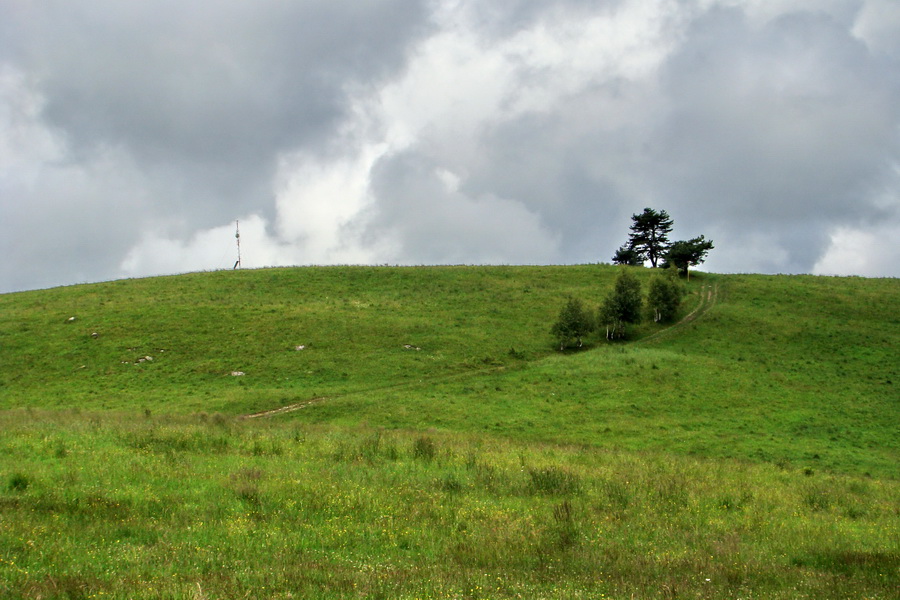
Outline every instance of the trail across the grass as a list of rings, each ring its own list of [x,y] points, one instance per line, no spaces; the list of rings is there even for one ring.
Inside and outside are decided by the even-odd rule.
[[[638,344],[647,343],[676,330],[704,315],[716,302],[718,295],[718,284],[704,284],[699,291],[699,300],[697,305],[692,311],[677,322],[670,326],[634,343]],[[271,417],[296,411],[325,401],[328,397],[323,396],[310,399],[273,409],[250,414],[242,415],[241,419],[251,419]],[[482,369],[444,376],[426,378],[429,383],[445,381],[463,377],[468,377],[506,370],[505,366]],[[376,389],[395,389],[403,387],[411,387],[424,384],[426,380],[419,380],[415,382],[406,382],[388,386],[384,386]],[[376,391],[375,389],[366,389],[349,392],[329,397],[344,397],[355,394]]]
[[[680,320],[672,325],[651,335],[637,341],[636,344],[641,344],[649,342],[671,333],[702,316],[712,308],[716,302],[718,297],[718,284],[704,284],[699,291],[699,301],[696,307],[688,314]]]

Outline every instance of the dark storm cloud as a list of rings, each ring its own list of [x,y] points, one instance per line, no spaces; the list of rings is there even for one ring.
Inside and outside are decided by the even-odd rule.
[[[272,215],[272,182],[280,152],[323,145],[348,114],[350,88],[375,85],[403,65],[407,45],[426,31],[426,14],[419,0],[384,0],[360,3],[262,1],[258,2],[32,2],[0,1],[0,67],[23,75],[10,84],[9,95],[33,95],[39,110],[32,116],[14,111],[7,127],[42,129],[56,137],[59,147],[34,159],[43,164],[35,181],[26,183],[11,175],[3,186],[4,226],[14,231],[1,243],[41,275],[25,274],[20,266],[4,267],[3,289],[117,276],[113,267],[148,228],[185,235],[250,212]]]
[[[689,2],[670,0],[419,0],[264,2],[36,2],[0,0],[0,251],[15,259],[0,266],[0,290],[230,265],[234,218],[247,225],[247,255],[269,265],[321,262],[579,262],[607,260],[627,236],[629,216],[647,206],[669,210],[679,239],[706,233],[717,245],[705,266],[718,271],[896,273],[900,256],[876,249],[884,233],[900,226],[900,10],[894,0],[716,0]]]
[[[32,4],[20,23],[26,29],[25,68],[37,74],[40,89],[47,101],[44,114],[50,124],[65,132],[73,154],[91,152],[98,146],[114,146],[130,153],[135,160],[150,166],[157,181],[175,180],[159,201],[175,205],[208,202],[241,206],[258,201],[271,176],[273,157],[280,151],[322,141],[346,113],[346,85],[376,81],[401,65],[408,37],[421,27],[423,14],[418,1],[386,0],[352,5],[329,2],[223,2],[209,3],[109,2]]]
[[[546,0],[498,0],[480,3],[472,9],[478,16],[470,23],[485,35],[493,39],[510,35],[540,25],[548,19],[561,18],[568,20],[594,16],[598,13],[611,12],[624,3],[622,0],[558,0],[549,4]]]
[[[510,257],[517,257],[517,262],[528,263],[546,260],[554,251],[556,242],[542,224],[538,215],[529,211],[522,204],[488,193],[471,196],[456,189],[452,175],[441,171],[440,166],[412,150],[384,157],[373,169],[372,191],[378,199],[376,215],[368,224],[367,235],[371,244],[383,239],[395,240],[396,246],[390,249],[388,258],[394,262],[419,264],[450,263],[510,263]]]
[[[15,225],[5,229],[2,243],[4,260],[0,271],[4,286],[10,289],[23,289],[97,280],[97,273],[116,273],[121,257],[115,250],[129,247],[140,234],[140,224],[127,216],[143,211],[144,199],[136,197],[134,173],[122,173],[122,165],[114,165],[101,160],[86,169],[58,168],[44,171],[27,190],[17,190],[14,197],[5,190],[0,216],[4,223]]]
[[[690,28],[688,40],[666,64],[662,77],[669,107],[665,122],[653,140],[658,183],[687,218],[712,224],[734,238],[758,229],[776,238],[790,258],[780,268],[795,271],[810,271],[828,244],[830,228],[835,225],[868,223],[888,216],[872,191],[891,177],[891,161],[900,157],[900,74],[896,64],[875,56],[842,25],[823,13],[791,13],[754,29],[740,10],[713,10]]]
[[[625,30],[621,44],[602,47],[612,57],[578,73],[578,83],[566,91],[566,78],[556,76],[570,65],[542,60],[539,37],[532,53],[522,52],[514,40],[529,28],[552,31],[557,24],[561,3],[541,9],[529,2],[501,2],[469,7],[469,23],[479,35],[494,35],[492,49],[483,52],[485,64],[505,63],[480,81],[487,100],[482,109],[490,116],[446,132],[439,123],[423,129],[415,144],[379,175],[371,234],[385,236],[389,225],[408,260],[448,261],[459,252],[426,245],[418,236],[437,241],[436,224],[404,227],[415,220],[392,205],[397,196],[410,198],[406,214],[433,211],[431,198],[440,198],[441,206],[465,201],[430,189],[403,193],[410,181],[422,182],[419,159],[462,175],[458,191],[468,199],[493,195],[517,204],[520,215],[537,216],[541,228],[557,245],[541,259],[575,261],[607,260],[626,237],[630,214],[648,205],[667,209],[676,219],[676,237],[687,238],[704,233],[719,240],[718,269],[775,272],[810,272],[823,260],[836,232],[898,219],[897,176],[900,73],[896,60],[871,48],[852,31],[861,3],[832,3],[830,12],[782,8],[766,16],[736,7],[667,13],[660,2],[657,13],[636,25],[625,20],[600,34],[616,35]],[[667,38],[663,32],[653,43],[672,46],[655,68],[616,68],[646,49],[647,26],[655,21],[689,26]],[[583,16],[621,16],[609,2],[566,5],[570,19],[558,32],[573,50],[585,42],[579,29]],[[514,108],[524,95],[540,94],[543,85],[553,97],[552,103],[518,111]],[[478,240],[467,246],[468,255],[479,256]],[[460,229],[448,219],[440,222],[447,231]],[[628,26],[636,28],[635,41],[627,39]]]
[[[486,149],[477,162],[467,165],[471,175],[463,190],[475,195],[492,190],[501,196],[518,199],[528,209],[540,215],[542,221],[550,231],[559,232],[559,254],[569,261],[588,262],[607,260],[609,240],[624,239],[629,213],[628,199],[618,183],[603,167],[608,167],[613,156],[617,162],[625,161],[631,163],[629,134],[621,131],[608,131],[588,113],[577,111],[581,98],[560,103],[557,111],[549,115],[528,115],[496,127],[485,138]]]
[[[76,145],[96,143],[125,143],[141,159],[176,161],[185,158],[210,161],[242,159],[323,136],[345,111],[344,87],[353,82],[370,82],[392,72],[402,61],[409,36],[420,26],[423,15],[418,3],[405,0],[388,0],[350,5],[327,2],[220,2],[199,6],[188,3],[126,2],[59,3],[34,9],[22,25],[31,31],[23,53],[39,77],[41,90],[47,97],[46,115],[55,124],[65,129]]]

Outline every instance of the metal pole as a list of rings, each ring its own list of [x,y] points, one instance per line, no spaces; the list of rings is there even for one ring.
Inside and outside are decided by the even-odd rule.
[[[233,269],[237,269],[241,264],[240,236],[239,227],[239,221],[236,220],[236,231],[235,235],[237,246],[237,260],[234,265]]]

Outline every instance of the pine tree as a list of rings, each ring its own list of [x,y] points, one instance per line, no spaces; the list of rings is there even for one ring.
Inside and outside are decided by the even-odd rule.
[[[673,221],[665,210],[657,211],[646,207],[642,213],[632,215],[632,224],[630,228],[631,232],[629,242],[624,247],[637,253],[641,260],[649,260],[654,268],[669,248],[668,234],[672,231]]]
[[[641,266],[643,262],[643,258],[639,252],[629,246],[629,244],[623,244],[616,252],[612,259],[612,263],[627,266]]]

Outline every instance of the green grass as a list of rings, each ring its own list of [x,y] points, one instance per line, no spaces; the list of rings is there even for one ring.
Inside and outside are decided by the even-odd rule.
[[[14,410],[3,415],[3,454],[29,480],[25,489],[4,480],[0,498],[0,596],[7,598],[603,598],[734,598],[891,598],[900,584],[899,482],[731,461],[508,441],[498,437],[313,426],[276,420],[250,422],[198,417],[135,418],[116,414],[31,413],[30,419]]]
[[[897,401],[900,283],[895,279],[693,274],[678,324],[633,327],[629,342],[608,344],[597,336],[582,351],[557,352],[549,328],[569,294],[596,307],[613,284],[614,267],[589,265],[564,267],[335,267],[204,273],[0,295],[0,598],[599,598],[896,598],[900,583],[900,406]],[[236,417],[299,403],[304,407],[257,420]],[[652,271],[634,270],[645,285]]]
[[[223,272],[121,282],[0,296],[0,325],[3,361],[11,367],[2,375],[3,407],[30,405],[100,409],[133,409],[137,403],[168,412],[217,411],[236,413],[275,406],[288,401],[389,386],[511,362],[510,348],[527,357],[548,353],[547,320],[555,317],[562,286],[597,295],[597,268],[579,267],[563,270],[508,268],[321,268]],[[241,380],[227,376],[233,370],[247,373]],[[137,365],[135,361],[147,355],[154,359]],[[406,344],[423,350],[407,350]]]

